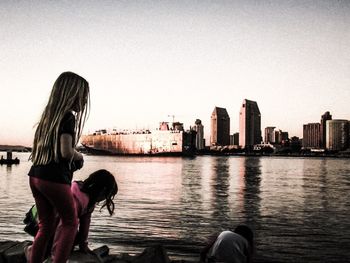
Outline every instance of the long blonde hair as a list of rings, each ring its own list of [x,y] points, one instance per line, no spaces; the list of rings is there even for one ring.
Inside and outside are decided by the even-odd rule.
[[[74,141],[76,145],[79,140],[84,125],[88,115],[90,103],[89,86],[88,82],[80,76],[71,72],[63,72],[57,79],[54,84],[47,104],[42,114],[35,133],[32,153],[30,158],[34,165],[44,165],[53,161],[58,162],[60,149],[58,143],[59,130],[62,119],[68,112],[76,110],[75,135]]]

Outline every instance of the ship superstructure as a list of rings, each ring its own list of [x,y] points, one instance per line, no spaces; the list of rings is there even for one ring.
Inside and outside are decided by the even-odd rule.
[[[161,122],[158,130],[151,131],[149,130],[127,131],[117,131],[107,132],[107,130],[100,130],[88,135],[83,135],[81,138],[81,144],[90,152],[94,154],[128,155],[186,155],[194,153],[195,141],[195,131],[184,131],[182,123],[175,122],[170,129],[167,122]]]

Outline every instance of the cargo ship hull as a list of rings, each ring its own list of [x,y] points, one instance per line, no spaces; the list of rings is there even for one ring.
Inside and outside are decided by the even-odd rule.
[[[145,155],[150,156],[175,156],[194,155],[194,143],[195,135],[193,132],[175,131],[168,130],[164,131],[159,130],[159,131],[144,133],[110,134],[103,134],[97,133],[89,135],[83,135],[81,138],[81,143],[89,153],[103,155],[137,155],[141,156]]]

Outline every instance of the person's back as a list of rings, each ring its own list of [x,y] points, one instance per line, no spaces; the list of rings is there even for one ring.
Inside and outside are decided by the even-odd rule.
[[[244,263],[248,262],[247,254],[248,252],[248,242],[245,238],[238,234],[231,231],[223,231],[217,238],[215,242],[209,251],[208,255],[208,259],[214,262],[235,263]]]

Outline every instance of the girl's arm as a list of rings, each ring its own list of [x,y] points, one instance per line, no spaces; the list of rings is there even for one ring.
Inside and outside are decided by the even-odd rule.
[[[217,238],[219,235],[219,233],[214,233],[216,234],[211,235],[207,240],[205,247],[201,250],[200,255],[200,262],[205,262],[207,255],[209,251],[215,242]]]
[[[72,160],[74,156],[75,152],[74,147],[73,149],[72,143],[73,139],[71,134],[66,133],[62,133],[60,137],[60,149],[62,158],[68,160]]]
[[[78,235],[78,241],[79,249],[84,252],[86,253],[91,252],[91,251],[88,246],[88,236],[91,219],[91,213],[86,213],[80,217],[80,221]]]
[[[72,146],[72,142],[73,140],[72,135],[67,133],[63,133],[60,137],[60,149],[62,158],[67,160],[71,160],[83,162],[83,155],[75,150]]]

